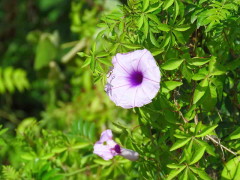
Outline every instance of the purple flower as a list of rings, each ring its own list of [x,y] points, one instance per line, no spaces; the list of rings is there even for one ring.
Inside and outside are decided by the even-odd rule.
[[[150,52],[146,49],[138,50],[131,52],[123,54],[118,53],[114,56],[112,61],[113,65],[113,69],[109,73],[107,77],[107,83],[105,89],[108,95],[113,102],[118,106],[125,108],[129,108],[140,107],[147,104],[151,102],[158,92],[160,87],[160,71],[154,58]]]
[[[94,153],[106,160],[112,159],[114,156],[119,155],[124,157],[132,161],[134,161],[138,159],[138,153],[134,151],[120,147],[113,139],[112,141],[113,134],[112,136],[112,131],[108,129],[108,130],[103,131],[101,135],[100,140],[95,143],[93,153]]]

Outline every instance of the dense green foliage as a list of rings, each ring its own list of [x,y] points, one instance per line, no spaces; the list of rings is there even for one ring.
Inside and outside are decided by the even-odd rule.
[[[0,120],[1,124],[0,135],[0,148],[1,178],[6,180],[19,179],[55,180],[62,179],[204,179],[232,179],[237,180],[240,176],[240,37],[240,0],[202,0],[198,1],[186,0],[130,0],[121,2],[110,0],[74,0],[70,1],[58,0],[53,1],[45,0],[34,1],[32,0],[14,1],[2,0],[1,5],[0,18],[3,24],[0,33]],[[104,91],[106,76],[111,66],[111,58],[117,53],[122,53],[145,48],[152,52],[161,70],[161,89],[152,103],[142,107],[126,110],[114,105]],[[93,154],[93,145],[106,128],[112,129],[116,140],[119,144],[140,154],[139,160],[133,163],[117,155],[113,160],[105,161]]]

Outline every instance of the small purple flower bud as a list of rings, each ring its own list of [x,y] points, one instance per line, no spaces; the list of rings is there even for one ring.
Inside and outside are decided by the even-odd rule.
[[[140,155],[136,152],[135,151],[123,148],[121,148],[121,152],[120,156],[121,156],[129,160],[134,161],[138,160],[139,156]]]

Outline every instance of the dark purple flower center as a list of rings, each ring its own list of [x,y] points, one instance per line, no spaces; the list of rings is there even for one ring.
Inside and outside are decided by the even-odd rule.
[[[115,152],[119,154],[121,153],[121,149],[119,145],[117,143],[114,148]]]
[[[130,82],[132,86],[137,86],[141,84],[143,80],[143,75],[141,71],[133,71],[130,75],[129,80],[130,78]]]

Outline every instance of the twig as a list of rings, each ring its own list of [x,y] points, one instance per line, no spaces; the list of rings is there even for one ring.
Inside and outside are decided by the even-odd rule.
[[[215,108],[221,121],[223,121],[223,120],[217,108]]]
[[[61,60],[63,64],[64,63],[67,63],[75,56],[77,52],[84,48],[86,44],[86,39],[81,39],[83,40],[79,41],[79,43],[75,44],[77,45],[73,47],[68,53],[63,56]]]
[[[240,163],[240,160],[237,153],[234,152],[220,143],[221,142],[216,141],[215,139],[208,135],[206,136],[213,142],[218,145],[222,148],[229,152],[237,157],[237,158]]]
[[[188,121],[183,115],[181,111],[178,111],[180,116],[181,116],[185,123],[188,123]]]

